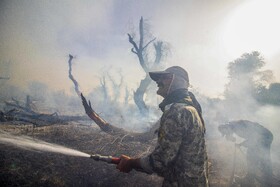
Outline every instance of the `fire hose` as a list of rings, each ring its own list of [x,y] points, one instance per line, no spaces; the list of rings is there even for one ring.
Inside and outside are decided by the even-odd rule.
[[[121,159],[119,157],[105,156],[98,154],[92,154],[94,155],[90,155],[90,158],[96,161],[100,161],[105,162],[111,164],[115,164],[115,165],[119,164]],[[150,173],[142,169],[137,168],[133,168],[134,170],[145,173],[150,174]]]
[[[115,165],[119,164],[120,160],[121,159],[117,157],[107,156],[103,156],[99,154],[94,154],[89,157],[96,161],[102,161],[108,163],[117,164]]]

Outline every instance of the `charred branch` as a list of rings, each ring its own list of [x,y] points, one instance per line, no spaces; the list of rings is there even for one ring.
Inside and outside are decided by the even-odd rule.
[[[89,101],[87,102],[86,98],[81,94],[82,101],[85,111],[89,118],[90,118],[98,125],[101,130],[105,132],[114,136],[122,137],[120,141],[124,141],[124,139],[128,140],[139,141],[148,141],[154,138],[155,138],[155,129],[157,128],[151,128],[151,130],[147,132],[143,133],[136,133],[130,132],[112,125],[107,122],[94,111],[91,105],[91,102]]]
[[[143,50],[150,44],[156,40],[156,38],[153,39],[146,44],[143,48]]]
[[[20,105],[19,104],[18,102],[13,103],[11,102],[5,101],[5,104],[6,106],[14,108],[16,110],[17,110],[27,113],[31,115],[37,115],[37,113],[31,110],[29,110],[31,109]]]
[[[144,50],[141,44],[141,40],[143,40],[143,35],[140,35],[140,41],[139,48],[137,45],[134,40],[130,34],[128,34],[129,38],[129,42],[132,44],[134,48],[131,49],[132,52],[136,54],[139,60],[139,62],[141,66],[145,72],[148,72],[148,68],[144,60],[143,55],[143,50]]]
[[[137,45],[134,41],[132,36],[128,33],[129,41],[133,46],[134,48],[131,49],[136,51],[133,52],[136,53],[136,55],[139,50],[138,46]]]
[[[142,49],[143,49],[144,34],[143,23],[143,17],[141,17],[139,24],[139,31],[140,35],[139,48]]]
[[[113,133],[113,134],[117,133],[121,133],[124,132],[123,129],[118,128],[113,126],[108,123],[102,118],[92,109],[91,102],[89,101],[87,102],[85,97],[84,97],[82,93],[81,94],[82,103],[83,105],[86,113],[100,128],[100,129],[110,134]]]
[[[0,79],[9,80],[11,78],[9,77],[0,77]]]
[[[81,93],[79,90],[79,86],[78,83],[72,74],[72,60],[74,57],[70,54],[69,53],[69,58],[68,62],[69,68],[69,72],[68,70],[70,80],[74,83],[75,89],[75,91],[79,97]]]
[[[13,108],[6,112],[2,111],[0,111],[0,120],[1,122],[10,121],[18,121],[30,123],[34,125],[34,127],[42,126],[46,126],[54,124],[63,124],[67,122],[74,121],[88,120],[89,119],[85,117],[87,116],[60,116],[56,113],[49,114],[41,113],[36,112],[32,110],[32,107],[30,107],[31,100],[29,96],[27,96],[27,100],[25,106],[20,105],[18,100],[13,99],[13,102],[4,101],[8,109],[9,108]]]
[[[133,47],[131,50],[131,52],[136,54],[137,56],[137,53],[134,49]]]

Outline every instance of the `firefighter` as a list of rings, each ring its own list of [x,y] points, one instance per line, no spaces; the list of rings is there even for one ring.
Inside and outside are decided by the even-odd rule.
[[[257,123],[246,120],[240,120],[236,121],[232,121],[225,125],[220,125],[218,128],[221,133],[227,140],[235,142],[236,138],[232,135],[234,134],[246,140],[236,145],[247,148],[247,173],[245,177],[241,181],[241,186],[247,187],[254,186],[267,186],[267,187],[272,185],[272,168],[271,163],[270,152],[271,144],[273,140],[273,134],[267,129],[261,125]]]
[[[188,73],[182,68],[178,66],[174,66],[162,71],[149,73],[150,77],[157,83],[158,87],[157,94],[164,98],[159,106],[163,113],[160,120],[160,126],[158,132],[158,139],[156,147],[154,151],[146,157],[138,158],[131,158],[125,155],[121,155],[121,160],[116,168],[123,172],[129,172],[133,169],[140,169],[145,171],[148,173],[156,173],[164,178],[162,186],[171,186],[190,187],[195,186],[208,187],[208,161],[205,142],[205,127],[202,115],[201,107],[193,94],[188,91],[189,83]]]

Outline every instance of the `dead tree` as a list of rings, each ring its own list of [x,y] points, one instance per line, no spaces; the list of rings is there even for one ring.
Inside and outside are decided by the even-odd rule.
[[[113,94],[114,94],[113,97],[113,102],[117,102],[117,101],[120,97],[121,89],[123,85],[123,79],[124,79],[122,74],[120,70],[119,73],[120,77],[120,81],[118,84],[116,81],[109,73],[107,74],[109,79],[110,80],[112,84]]]
[[[106,82],[106,78],[104,74],[101,79],[100,77],[100,84],[101,90],[103,94],[103,100],[105,104],[109,99],[110,101],[109,93],[108,95],[108,90]]]
[[[162,60],[163,55],[164,51],[164,46],[162,41],[155,42],[156,38],[151,39],[151,40],[144,44],[145,38],[144,25],[143,21],[143,17],[141,17],[139,24],[139,37],[140,37],[138,45],[136,43],[131,35],[132,34],[128,34],[129,42],[132,44],[133,48],[132,47],[131,52],[137,55],[140,64],[142,68],[145,72],[146,74],[145,78],[141,81],[139,86],[134,93],[134,101],[138,108],[141,114],[145,115],[145,117],[148,113],[148,108],[144,100],[144,94],[146,93],[147,89],[151,82],[148,72],[154,70],[159,69],[159,66]],[[153,62],[149,62],[147,53],[149,53],[147,49],[149,45],[154,42],[155,55],[155,58]]]
[[[125,106],[127,106],[129,102],[130,98],[130,93],[128,88],[127,85],[125,89],[125,93],[124,102]]]

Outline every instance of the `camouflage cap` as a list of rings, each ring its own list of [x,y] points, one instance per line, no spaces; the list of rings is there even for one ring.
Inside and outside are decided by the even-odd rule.
[[[162,76],[169,74],[173,74],[177,77],[179,78],[179,77],[184,79],[187,83],[189,83],[189,79],[187,71],[182,68],[182,67],[177,66],[174,66],[170,67],[163,71],[159,71],[149,72],[149,74],[152,80],[156,81]]]

